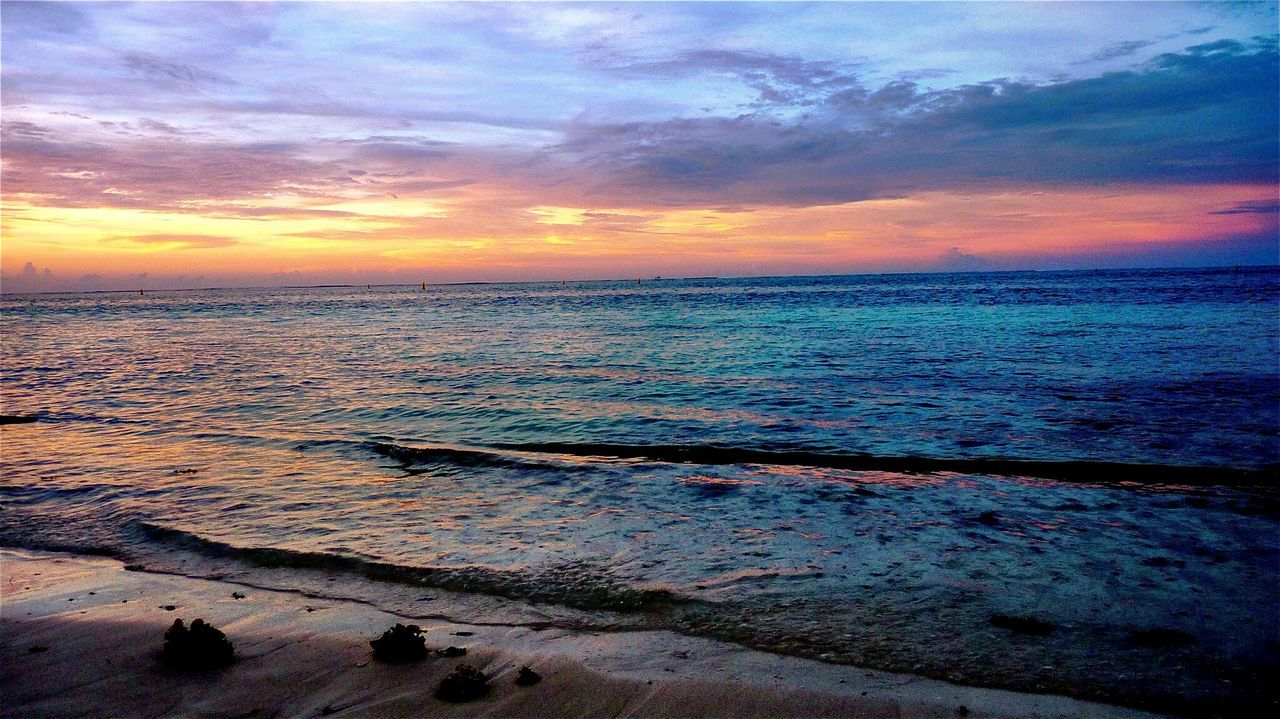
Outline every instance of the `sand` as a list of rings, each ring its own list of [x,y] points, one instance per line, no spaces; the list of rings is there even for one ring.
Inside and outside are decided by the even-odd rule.
[[[487,623],[484,617],[469,617],[474,623],[412,620],[426,627],[428,647],[465,646],[468,655],[391,666],[371,659],[368,640],[403,618],[366,605],[188,577],[125,570],[120,562],[105,558],[10,549],[0,551],[0,649],[2,653],[0,717],[422,717],[426,716],[579,717],[1152,717],[1149,713],[1069,698],[961,686],[929,679],[767,654],[732,645],[660,631],[593,633]],[[161,634],[178,617],[189,622],[199,616],[225,631],[236,647],[237,663],[212,672],[178,673],[160,663]],[[441,678],[463,661],[488,674],[493,691],[483,699],[463,704],[448,704],[432,697]],[[544,679],[530,687],[515,686],[514,679],[522,664],[532,666]]]

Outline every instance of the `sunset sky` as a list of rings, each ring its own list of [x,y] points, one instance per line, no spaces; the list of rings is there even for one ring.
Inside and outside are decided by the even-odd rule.
[[[307,284],[613,278],[648,276],[816,274],[893,271],[1273,264],[1277,262],[1279,95],[1276,3],[813,4],[3,3],[2,273],[4,291]]]

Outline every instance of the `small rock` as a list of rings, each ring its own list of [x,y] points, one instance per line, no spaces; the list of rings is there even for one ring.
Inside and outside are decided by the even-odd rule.
[[[33,645],[28,648],[28,653],[34,654],[37,653],[41,653],[47,651],[48,647],[43,646],[39,645]]]
[[[226,666],[234,662],[234,647],[222,632],[198,618],[192,622],[191,627],[186,627],[181,619],[176,619],[164,635],[163,657],[166,663],[178,669],[211,669]]]
[[[245,594],[239,592],[233,591],[231,596],[237,600],[246,598]]]
[[[455,636],[466,637],[473,636],[475,632],[467,631],[459,631],[451,633]]]
[[[489,692],[488,678],[473,666],[466,664],[460,664],[442,680],[434,696],[443,701],[458,703],[476,700]]]
[[[417,625],[403,625],[399,623],[386,630],[379,638],[370,641],[374,657],[382,661],[391,662],[402,662],[421,659],[427,656],[427,652],[421,628]]]
[[[519,671],[514,683],[519,686],[531,686],[541,681],[542,677],[528,666],[522,666]]]
[[[442,657],[449,658],[464,656],[467,654],[467,649],[454,646],[451,645],[444,649],[435,651],[437,655]]]
[[[166,611],[175,611],[177,607],[174,605],[163,605],[165,606],[160,607]]]
[[[959,705],[955,711],[955,715],[962,719],[969,716],[970,710],[964,705]]]

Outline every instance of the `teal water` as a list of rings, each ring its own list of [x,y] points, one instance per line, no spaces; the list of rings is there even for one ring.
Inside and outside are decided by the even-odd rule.
[[[663,626],[792,653],[1025,688],[1086,687],[1086,693],[1149,706],[1199,696],[1238,702],[1270,701],[1276,662],[1278,550],[1275,464],[1280,461],[1280,269],[913,275],[407,287],[271,289],[3,296],[3,412],[40,420],[2,429],[0,542],[108,552],[156,569],[254,576],[268,565],[378,578],[366,592],[408,613],[389,587],[408,584],[485,593],[589,612],[622,612],[597,624]],[[990,623],[1001,614],[1040,617],[1057,627],[1046,638],[1017,635]],[[1132,637],[1151,627],[1180,632],[1191,640],[1153,648]]]
[[[209,430],[234,434],[248,428],[306,438],[437,440],[476,446],[500,442],[587,442],[685,444],[917,456],[1113,460],[1161,464],[1250,466],[1279,460],[1280,387],[1276,378],[1278,275],[1273,268],[1240,271],[1146,271],[875,276],[603,283],[304,289],[5,297],[6,357],[3,380],[13,411],[44,412],[48,417],[175,426],[197,422]]]

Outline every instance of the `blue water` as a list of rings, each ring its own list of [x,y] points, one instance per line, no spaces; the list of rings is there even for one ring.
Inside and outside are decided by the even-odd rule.
[[[685,444],[922,456],[1108,460],[1163,464],[1251,466],[1280,460],[1280,382],[1277,377],[1279,275],[1273,268],[1242,271],[1158,271],[921,275],[513,285],[205,291],[180,293],[5,296],[5,391],[13,411],[237,431],[249,426],[302,437],[425,439],[472,445],[544,441]]]
[[[4,295],[3,414],[39,418],[0,432],[0,543],[108,551],[155,568],[246,573],[271,565],[295,565],[492,594],[587,611],[641,612],[644,622],[782,651],[945,676],[1028,688],[1084,685],[1101,695],[1141,704],[1200,693],[1257,699],[1238,667],[1272,666],[1279,562],[1274,482],[1280,455],[1280,269],[1242,269],[866,276],[352,288],[233,289],[135,294]],[[1045,617],[1061,628],[1047,640],[1010,636],[987,621],[995,613]],[[1154,626],[1186,632],[1195,642],[1159,652],[1130,643],[1129,632]],[[867,458],[928,459],[924,472],[858,462]],[[1218,654],[1181,673],[1169,668],[1210,643]],[[996,470],[955,462],[974,458],[1032,462]],[[370,599],[405,609],[371,583]],[[1036,462],[1062,462],[1078,470],[1046,472]],[[1142,690],[1132,689],[1135,668],[1147,667]]]

